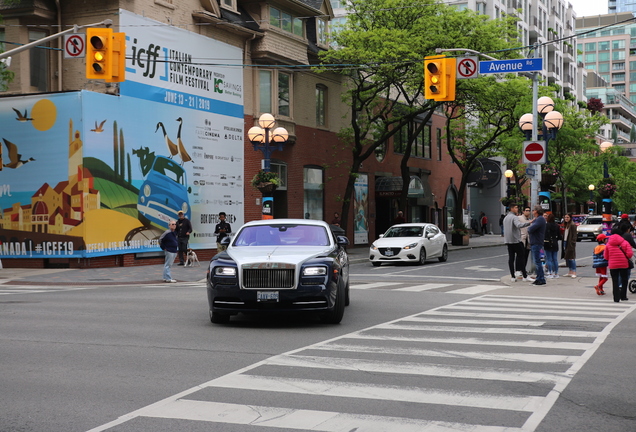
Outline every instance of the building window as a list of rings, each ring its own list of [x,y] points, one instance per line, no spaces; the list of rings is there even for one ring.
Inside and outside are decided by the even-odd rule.
[[[231,10],[235,12],[237,11],[237,7],[236,0],[222,0],[220,4],[221,4],[221,7]]]
[[[325,20],[317,18],[316,20],[317,34],[317,43],[326,47],[328,43],[327,38],[328,34],[327,33],[327,23]]]
[[[270,25],[276,27],[303,38],[303,23],[302,19],[293,16],[289,13],[280,10],[270,6]]]
[[[612,51],[612,60],[625,60],[625,51],[623,50],[619,51]]]
[[[306,219],[323,220],[323,170],[320,168],[305,167],[303,170],[304,186],[304,218]]]
[[[596,43],[594,42],[590,43],[585,43],[585,51],[596,51]]]
[[[316,85],[316,126],[326,126],[326,106],[327,88],[322,85]]]
[[[602,42],[598,42],[598,50],[600,51],[604,51],[609,50],[609,41],[600,41]]]
[[[596,53],[586,53],[585,56],[585,61],[586,63],[591,62],[595,62],[596,60]]]
[[[599,63],[598,66],[598,71],[601,72],[609,72],[609,63]]]
[[[622,82],[625,81],[625,73],[617,73],[612,75],[612,81],[614,82],[618,81]]]
[[[291,74],[280,71],[259,70],[259,109],[261,113],[270,113],[275,116],[280,116],[291,117],[291,102],[290,98],[291,92]]]
[[[599,62],[605,61],[609,61],[610,59],[610,55],[609,51],[607,52],[599,52],[598,54],[598,58]]]
[[[287,190],[287,166],[285,163],[270,161],[270,171],[278,174],[279,180],[279,185],[277,186],[277,190]]]
[[[624,70],[625,68],[625,63],[623,62],[619,62],[621,63],[613,63],[612,68],[612,70]]]
[[[41,92],[48,91],[48,73],[47,50],[43,48],[36,47],[29,50],[30,62],[30,85]],[[41,31],[29,30],[29,42],[33,42],[46,37],[46,33]]]
[[[432,146],[431,133],[431,129],[430,125],[425,125],[422,132],[423,138],[423,153],[422,155],[424,158],[431,159],[432,155]]]

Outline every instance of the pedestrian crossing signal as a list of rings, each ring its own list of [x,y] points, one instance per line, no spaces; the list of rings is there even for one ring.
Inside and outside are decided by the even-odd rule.
[[[447,58],[441,54],[440,56],[431,56],[425,57],[424,64],[424,75],[425,97],[431,99],[438,101],[450,101],[455,100],[456,92],[456,58]]]

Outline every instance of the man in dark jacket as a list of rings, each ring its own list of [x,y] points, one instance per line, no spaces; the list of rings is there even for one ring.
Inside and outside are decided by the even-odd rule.
[[[176,230],[175,230],[178,240],[178,252],[179,264],[177,265],[183,266],[185,263],[185,259],[187,255],[188,244],[190,235],[192,231],[192,226],[190,221],[185,216],[183,211],[179,211],[178,214],[179,219],[176,222]]]
[[[170,268],[176,257],[178,248],[178,239],[175,232],[176,228],[176,222],[172,219],[169,223],[169,229],[162,234],[159,239],[160,248],[164,251],[165,255],[163,278],[164,282],[176,283],[176,280],[172,279]]]
[[[543,216],[544,210],[539,204],[534,207],[533,214],[534,218],[531,224],[528,228],[528,234],[531,252],[536,268],[537,277],[534,282],[531,283],[534,285],[545,285],[546,283],[540,252],[544,245],[546,226],[546,221]]]

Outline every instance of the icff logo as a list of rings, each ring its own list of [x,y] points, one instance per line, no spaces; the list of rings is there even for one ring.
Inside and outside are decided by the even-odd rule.
[[[126,72],[137,73],[137,68],[143,69],[143,77],[154,78],[157,71],[157,64],[159,60],[160,50],[163,50],[165,59],[167,59],[167,49],[152,43],[146,48],[141,48],[137,46],[137,40],[135,37],[132,41],[132,68],[126,68]],[[168,61],[165,62],[166,68],[166,75],[158,77],[163,80],[167,80],[167,69]]]
[[[221,79],[215,78],[214,81],[214,92],[221,93],[223,93],[223,89],[221,88],[223,84],[223,80]]]

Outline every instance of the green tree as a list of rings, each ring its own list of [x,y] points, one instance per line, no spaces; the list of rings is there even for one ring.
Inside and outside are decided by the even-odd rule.
[[[341,214],[345,230],[355,181],[362,162],[372,155],[402,128],[409,128],[408,139],[401,164],[405,198],[408,185],[408,160],[417,130],[410,125],[417,118],[421,128],[441,103],[423,99],[423,57],[436,54],[435,49],[466,48],[484,52],[510,48],[509,40],[515,40],[516,29],[511,20],[494,20],[467,10],[459,11],[453,7],[431,0],[352,0],[346,3],[349,11],[346,24],[332,36],[336,49],[321,53],[323,65],[316,70],[335,70],[346,76],[347,88],[343,98],[350,107],[349,118],[350,124],[338,133],[345,149],[352,154],[347,185],[342,197],[343,203]],[[505,51],[505,55],[514,56],[513,51]]]

